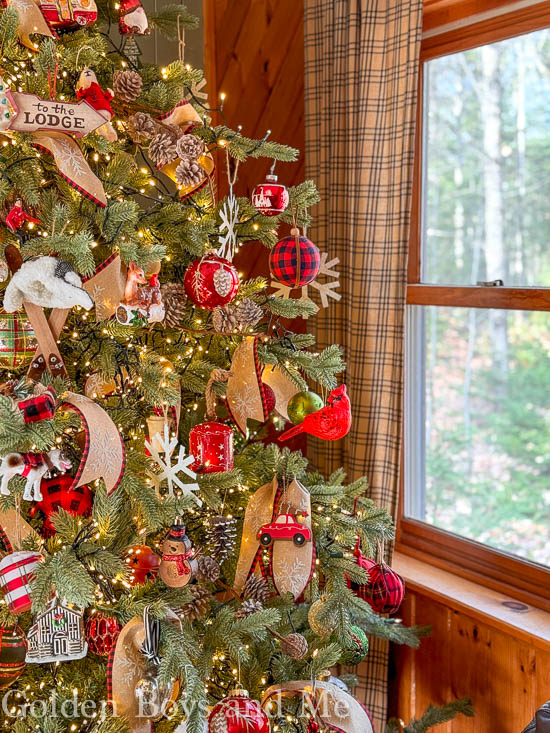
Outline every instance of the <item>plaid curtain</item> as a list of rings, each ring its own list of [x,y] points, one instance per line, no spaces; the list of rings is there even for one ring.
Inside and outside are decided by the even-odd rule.
[[[315,441],[309,452],[320,469],[327,472],[343,464],[352,480],[366,474],[372,498],[396,516],[399,481],[403,385],[403,331],[418,75],[423,0],[305,0],[305,67],[306,173],[319,186],[321,197],[311,235],[321,250],[340,258],[342,300],[320,313],[313,324],[320,346],[342,343],[347,363],[346,381],[352,403],[353,425],[348,439],[334,443]],[[373,641],[367,662],[359,670],[361,681],[357,696],[370,710],[380,732],[386,717],[387,644]]]

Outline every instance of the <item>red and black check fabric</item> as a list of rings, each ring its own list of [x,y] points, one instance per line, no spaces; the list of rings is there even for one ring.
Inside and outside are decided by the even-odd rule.
[[[39,422],[43,420],[53,418],[57,404],[57,397],[54,387],[49,387],[44,393],[19,401],[17,405],[22,412],[25,423]]]
[[[370,577],[368,585],[363,586],[365,594],[365,599],[377,613],[388,614],[396,613],[399,609],[403,600],[405,589],[405,585],[403,580],[391,567],[384,563],[380,563],[371,569],[369,575]]]
[[[270,253],[269,264],[271,273],[276,280],[291,288],[301,287],[313,281],[319,272],[320,266],[320,251],[308,238],[302,236],[298,237],[299,248],[295,236],[288,236],[279,241]]]

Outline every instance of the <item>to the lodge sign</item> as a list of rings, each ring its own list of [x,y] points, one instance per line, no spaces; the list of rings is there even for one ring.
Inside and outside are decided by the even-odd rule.
[[[105,124],[105,118],[85,101],[69,102],[42,99],[36,95],[12,91],[9,95],[10,101],[16,113],[8,129],[20,132],[53,131],[69,133],[77,137],[82,137]]]

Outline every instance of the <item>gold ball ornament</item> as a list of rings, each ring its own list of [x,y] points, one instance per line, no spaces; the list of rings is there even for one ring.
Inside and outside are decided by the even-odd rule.
[[[338,624],[338,614],[335,609],[331,610],[328,609],[324,596],[313,603],[310,608],[308,615],[309,626],[317,636],[324,638],[330,636],[335,630]]]
[[[289,418],[294,425],[302,424],[306,416],[321,409],[324,405],[323,401],[319,395],[311,391],[300,391],[293,395],[288,402],[287,411]]]
[[[16,369],[32,362],[37,345],[35,333],[26,315],[19,313],[7,313],[0,308],[0,369]]]

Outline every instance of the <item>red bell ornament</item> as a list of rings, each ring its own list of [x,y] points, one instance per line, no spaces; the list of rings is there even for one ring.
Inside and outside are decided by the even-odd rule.
[[[121,627],[116,618],[108,616],[102,613],[94,613],[85,619],[85,634],[89,649],[91,652],[100,656],[108,656],[115,647],[121,630]]]
[[[239,279],[237,270],[231,262],[214,254],[207,254],[191,263],[186,272],[183,283],[188,297],[196,305],[209,310],[213,310],[217,307],[226,305],[235,299],[239,288]]]
[[[268,216],[274,216],[283,213],[286,209],[289,203],[289,195],[285,186],[277,182],[278,180],[277,176],[273,174],[268,174],[265,182],[256,186],[252,194],[252,205],[262,214]]]
[[[267,715],[258,702],[249,698],[247,690],[236,689],[228,696],[214,706],[208,720],[208,733],[270,733],[270,727]]]
[[[149,546],[143,545],[135,545],[128,550],[125,554],[125,562],[130,570],[130,577],[128,581],[132,586],[145,583],[155,579],[159,573],[160,558]]]
[[[200,473],[212,473],[232,470],[234,465],[234,434],[231,427],[215,421],[210,421],[196,425],[191,429],[189,437],[190,443],[190,453],[195,457],[195,462],[191,467],[193,471]]]
[[[299,288],[311,283],[319,273],[321,262],[320,252],[316,245],[304,236],[299,236],[298,229],[293,229],[290,235],[279,241],[271,251],[269,259],[270,270],[273,277],[278,281],[291,288]]]

